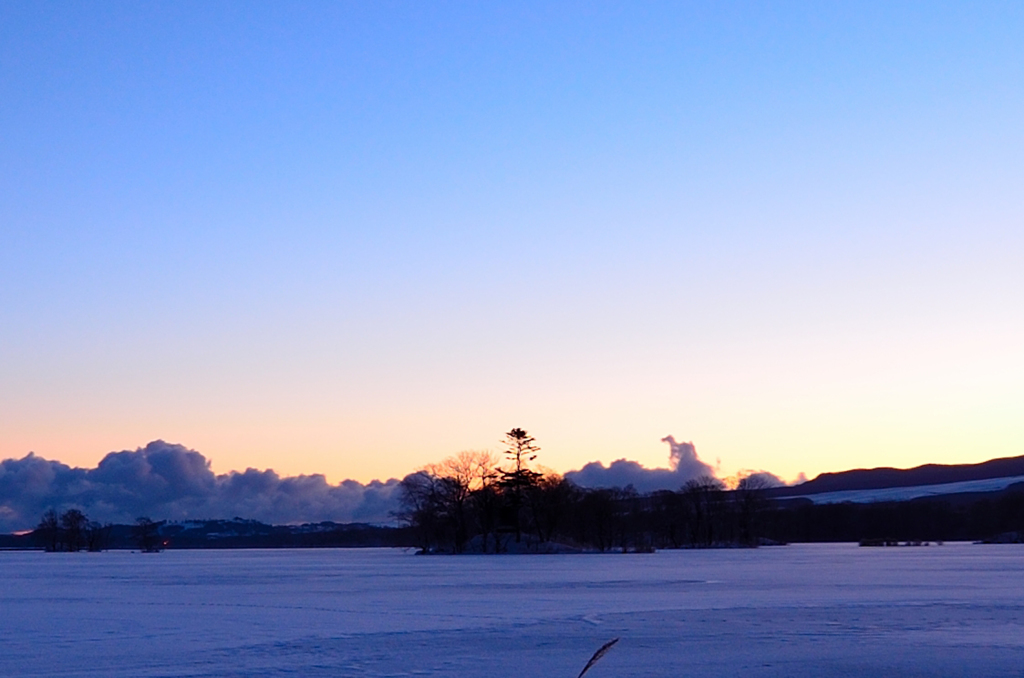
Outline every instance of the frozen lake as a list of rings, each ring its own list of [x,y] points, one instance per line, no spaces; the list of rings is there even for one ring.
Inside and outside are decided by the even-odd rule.
[[[417,557],[400,550],[171,551],[159,554],[0,552],[0,676],[534,676],[575,678],[593,651],[612,637],[623,639],[587,676],[902,676],[1021,676],[1024,672],[1024,546],[948,544],[940,547],[866,549],[850,545],[801,545],[753,550],[669,551],[646,555],[597,555]]]

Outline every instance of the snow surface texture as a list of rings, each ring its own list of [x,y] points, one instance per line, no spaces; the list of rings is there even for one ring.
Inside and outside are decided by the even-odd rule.
[[[916,498],[973,492],[994,492],[1003,490],[1014,484],[1024,482],[1024,476],[1007,477],[938,484],[865,490],[846,490],[794,496],[786,499],[801,498],[809,499],[816,504],[827,504],[847,502],[858,503],[869,503],[889,501],[908,501]]]
[[[0,676],[509,676],[574,678],[598,646],[615,637],[623,639],[587,676],[762,676],[809,677],[1022,676],[1024,664],[1024,546],[959,544],[916,548],[863,548],[847,545],[796,545],[752,550],[673,551],[646,555],[589,555],[420,557],[398,550],[173,551],[157,554],[118,552],[91,554],[0,553]]]

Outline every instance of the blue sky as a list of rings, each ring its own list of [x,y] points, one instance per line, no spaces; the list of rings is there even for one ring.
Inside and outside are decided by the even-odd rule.
[[[37,453],[81,465],[159,437],[202,450],[218,470],[255,466],[362,479],[396,475],[464,448],[495,448],[504,430],[521,425],[539,438],[545,463],[560,471],[624,456],[657,466],[668,456],[660,438],[671,433],[723,470],[766,468],[786,476],[861,466],[971,461],[1022,453],[1024,392],[1021,158],[1024,150],[1024,9],[1014,3],[870,3],[545,4],[285,3],[25,3],[0,7],[0,376],[0,457]]]

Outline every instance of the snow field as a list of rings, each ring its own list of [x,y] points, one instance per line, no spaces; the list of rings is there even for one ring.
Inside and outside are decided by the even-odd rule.
[[[1024,546],[1009,545],[868,549],[842,545],[799,545],[751,550],[668,551],[651,554],[419,557],[402,550],[169,551],[159,554],[119,552],[88,554],[0,553],[0,676],[576,676],[594,649],[615,636],[623,639],[587,676],[1022,676],[1024,667]]]

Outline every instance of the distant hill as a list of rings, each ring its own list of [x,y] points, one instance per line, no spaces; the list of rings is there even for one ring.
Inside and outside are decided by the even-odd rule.
[[[858,469],[840,472],[822,474],[811,480],[801,484],[772,490],[770,495],[779,498],[812,495],[824,493],[858,491],[947,484],[1024,476],[1024,456],[996,459],[976,464],[952,465],[928,464],[909,469],[899,469],[886,467],[870,469]]]

